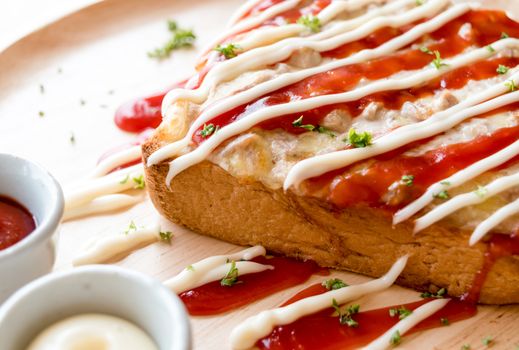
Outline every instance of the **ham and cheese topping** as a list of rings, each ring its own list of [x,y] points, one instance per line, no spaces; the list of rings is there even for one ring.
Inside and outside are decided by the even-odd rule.
[[[231,27],[217,42],[217,50],[208,50],[198,64],[199,73],[182,88],[172,90],[163,101],[164,121],[158,130],[169,138],[148,160],[148,166],[170,160],[168,183],[180,172],[205,160],[215,163],[233,175],[246,181],[260,181],[269,188],[293,191],[300,195],[316,197],[339,208],[361,205],[387,209],[394,213],[395,224],[415,217],[417,232],[440,220],[446,224],[475,231],[470,243],[475,244],[489,232],[510,233],[517,229],[519,211],[516,204],[519,182],[517,178],[519,126],[519,58],[519,25],[503,12],[483,9],[473,3],[452,3],[448,0],[362,0],[255,2],[240,13]]]

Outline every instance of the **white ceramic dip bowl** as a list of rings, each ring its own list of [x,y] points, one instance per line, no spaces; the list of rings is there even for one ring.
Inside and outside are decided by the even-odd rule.
[[[63,194],[60,186],[54,178],[42,167],[34,163],[12,155],[0,153],[0,195],[13,199],[25,207],[34,217],[36,221],[36,229],[26,237],[12,246],[0,251],[0,304],[17,289],[36,278],[50,272],[54,264],[55,258],[55,237],[63,212],[64,203]]]
[[[71,316],[94,313],[110,315],[124,319],[139,327],[146,332],[161,350],[187,350],[191,349],[190,324],[185,307],[178,297],[158,281],[146,275],[114,266],[91,265],[64,272],[53,273],[36,280],[19,290],[0,307],[0,337],[2,350],[24,350],[40,332],[55,323]]]

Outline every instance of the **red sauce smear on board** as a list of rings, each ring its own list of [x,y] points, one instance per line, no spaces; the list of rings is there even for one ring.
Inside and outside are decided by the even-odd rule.
[[[410,49],[369,61],[345,66],[315,75],[266,95],[246,104],[242,105],[213,118],[209,123],[222,127],[242,118],[253,112],[266,107],[318,96],[341,93],[354,89],[362,79],[373,80],[381,80],[404,70],[417,70],[430,65],[434,57],[429,53],[423,52],[419,49]],[[292,122],[302,115],[306,124],[318,124],[333,109],[346,109],[354,116],[360,114],[370,101],[381,102],[386,108],[399,109],[404,102],[414,100],[432,94],[437,90],[462,88],[469,80],[487,79],[497,75],[496,69],[499,64],[499,59],[477,63],[471,67],[463,67],[447,74],[429,83],[424,87],[378,93],[353,102],[330,105],[299,113],[280,116],[262,123],[258,126],[267,129],[281,128],[292,133],[303,133],[305,129],[293,127]],[[519,37],[519,24],[508,18],[503,11],[473,10],[447,24],[435,32],[427,35],[417,41],[417,44],[433,38],[433,43],[427,46],[430,51],[440,51],[442,58],[454,57],[473,45],[481,47],[488,45],[500,39],[503,32],[513,37]],[[410,25],[402,28],[388,31],[380,30],[368,37],[329,52],[329,55],[341,57],[366,48],[372,48],[410,29]],[[460,28],[467,23],[471,24],[471,32],[463,37],[459,35]],[[201,129],[193,135],[193,141],[198,144],[208,139],[201,136]],[[518,59],[505,59],[507,64],[516,65]]]
[[[36,224],[34,218],[29,211],[20,204],[9,198],[0,196],[0,250],[6,249],[20,241],[31,233],[36,228]]]
[[[263,264],[274,266],[274,270],[268,270],[257,273],[243,275],[238,278],[239,282],[230,287],[222,286],[219,281],[212,282],[188,291],[183,292],[179,295],[191,315],[213,315],[218,314],[244,306],[269,295],[304,282],[310,278],[310,276],[316,273],[322,273],[328,270],[324,270],[311,261],[304,262],[282,257],[274,257],[270,258],[262,257],[257,257],[251,261]]]
[[[368,344],[380,336],[393,326],[399,321],[398,316],[392,318],[389,314],[389,309],[404,307],[409,310],[413,310],[434,299],[427,299],[421,301],[405,304],[401,304],[363,312],[362,307],[359,313],[354,315],[353,319],[358,322],[359,326],[355,328],[340,324],[337,316],[332,316],[334,311],[331,307],[325,310],[305,316],[290,324],[276,327],[268,336],[258,341],[256,345],[259,349],[278,350],[290,349],[309,350],[342,350],[355,349]],[[442,327],[441,319],[447,319],[449,323],[466,319],[472,317],[477,313],[477,307],[473,304],[452,299],[445,307],[413,327],[407,334],[438,327]],[[323,293],[327,291],[322,285],[318,284],[309,287],[296,295],[282,305],[287,305],[304,298]]]

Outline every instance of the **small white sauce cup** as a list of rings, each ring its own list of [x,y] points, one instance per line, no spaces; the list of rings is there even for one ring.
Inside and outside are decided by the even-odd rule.
[[[30,283],[11,296],[0,308],[0,341],[2,350],[24,350],[36,336],[47,327],[66,318],[87,313],[100,313],[119,317],[131,322],[146,332],[155,342],[160,350],[191,350],[190,326],[186,310],[180,299],[157,280],[143,274],[114,266],[91,265],[74,269],[69,271],[50,274]]]
[[[36,229],[23,239],[12,246],[0,251],[0,304],[17,289],[29,282],[51,271],[55,261],[55,237],[63,212],[64,202],[62,190],[57,181],[42,167],[34,163],[12,155],[0,153],[0,196],[10,197],[25,207],[36,219]]]

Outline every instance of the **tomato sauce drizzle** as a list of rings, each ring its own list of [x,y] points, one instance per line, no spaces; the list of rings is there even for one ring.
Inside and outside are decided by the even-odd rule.
[[[263,264],[274,266],[274,270],[268,270],[257,273],[243,275],[238,278],[239,282],[231,287],[221,286],[220,281],[212,282],[185,292],[180,293],[180,297],[191,315],[215,315],[247,305],[257,300],[277,292],[304,282],[310,278],[310,276],[316,273],[327,273],[327,271],[317,266],[314,262],[310,261],[305,262],[287,258],[279,257],[265,258],[267,257],[257,257],[251,261]]]
[[[355,328],[340,324],[338,317],[332,316],[334,311],[331,307],[319,312],[305,316],[290,324],[276,327],[268,336],[258,341],[256,345],[259,349],[272,350],[297,349],[304,350],[341,350],[356,349],[369,343],[379,337],[399,321],[398,316],[392,318],[389,314],[389,309],[404,307],[409,310],[413,310],[433,299],[428,299],[411,303],[395,305],[363,312],[362,307],[359,313],[353,316],[354,320],[358,322],[359,326]],[[446,306],[411,329],[407,334],[442,326],[441,319],[447,319],[449,323],[469,318],[477,314],[477,307],[473,304],[453,299]],[[315,295],[321,294],[328,291],[318,283],[300,292],[282,305],[287,305],[304,298]]]
[[[0,251],[13,245],[20,241],[31,233],[36,227],[36,223],[34,218],[28,210],[20,204],[12,199],[0,195]]]
[[[253,112],[266,107],[313,97],[341,93],[354,89],[362,79],[379,80],[403,71],[417,70],[430,65],[434,57],[418,48],[405,50],[388,56],[357,64],[349,65],[315,75],[266,95],[244,105],[235,108],[212,119],[209,123],[222,127],[242,118]],[[429,83],[426,88],[417,88],[399,91],[390,91],[373,95],[355,102],[327,106],[292,115],[278,116],[257,126],[266,129],[280,128],[292,133],[302,133],[305,129],[292,127],[292,122],[303,114],[306,124],[318,124],[331,111],[338,108],[347,110],[354,116],[359,115],[370,101],[380,102],[388,108],[398,109],[405,101],[413,101],[421,97],[433,94],[437,89],[461,88],[470,80],[486,79],[497,75],[494,65],[499,61],[491,59],[490,63],[482,62],[471,67],[464,67],[447,74],[441,78]],[[510,19],[502,11],[474,10],[446,24],[435,32],[425,36],[417,41],[418,44],[430,39],[434,42],[426,47],[431,51],[439,51],[442,58],[454,57],[473,45],[481,47],[488,45],[500,39],[504,31],[510,36],[519,37],[519,24]],[[337,58],[363,49],[372,48],[410,29],[412,26],[405,27],[388,31],[380,30],[365,39],[351,43],[327,53]],[[193,141],[198,144],[206,140],[200,134],[201,128],[193,135]],[[470,32],[462,36],[458,33],[467,22],[471,24]],[[512,59],[506,62],[515,65],[518,60]]]
[[[418,143],[409,144],[397,150],[349,167],[337,170],[306,181],[303,186],[307,194],[324,199],[340,208],[362,203],[375,207],[384,207],[388,209],[394,209],[402,207],[422,195],[429,186],[436,182],[448,177],[474,163],[495,153],[519,139],[519,126],[500,129],[491,134],[480,136],[468,142],[448,145],[426,152],[422,155],[412,156],[403,154]],[[414,176],[413,184],[409,186],[400,181],[405,174]],[[512,108],[519,109],[519,103]]]
[[[519,232],[515,232],[513,235],[495,234],[492,235],[487,244],[487,249],[482,267],[475,276],[471,289],[461,298],[464,300],[471,303],[475,303],[479,300],[480,294],[488,275],[495,264],[500,259],[515,255],[519,255]]]

